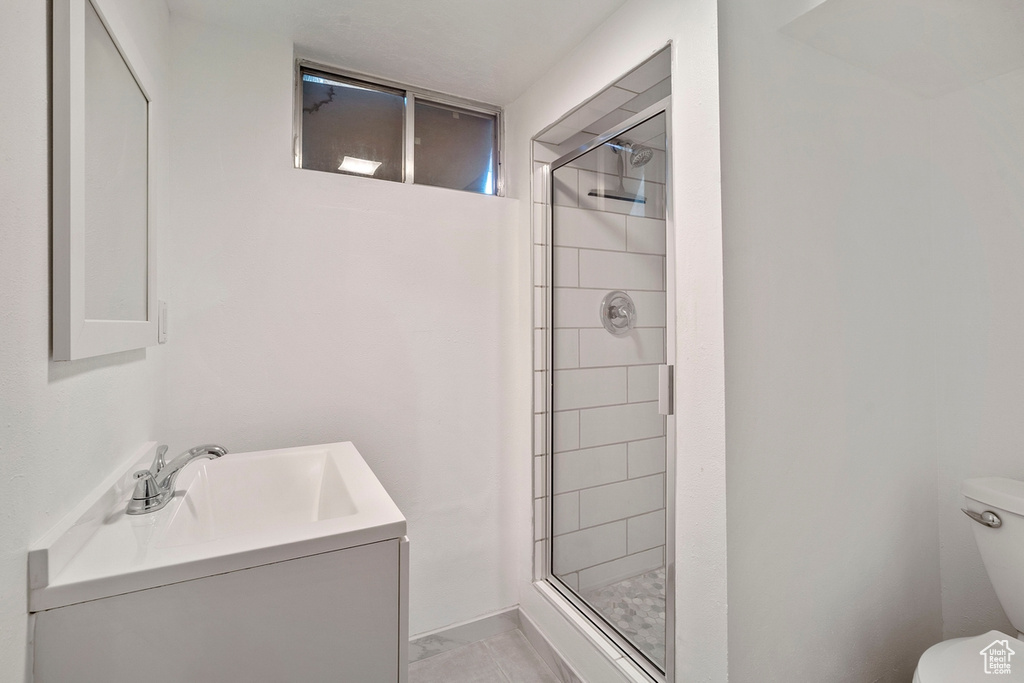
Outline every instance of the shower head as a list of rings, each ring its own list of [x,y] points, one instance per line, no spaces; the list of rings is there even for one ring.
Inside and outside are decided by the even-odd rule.
[[[636,146],[629,146],[626,148],[630,150],[629,162],[631,167],[636,168],[641,167],[648,163],[653,157],[653,149],[639,145]]]
[[[624,183],[626,172],[625,166],[627,162],[631,168],[639,168],[650,162],[654,154],[653,150],[647,147],[633,143],[623,139],[615,138],[606,143],[617,157],[618,169],[618,190],[596,189],[589,191],[588,196],[625,201],[641,204],[646,204],[646,199],[637,193],[629,193],[625,190]]]
[[[638,168],[647,164],[653,157],[654,153],[652,149],[623,139],[615,139],[610,142],[611,147],[616,154],[623,154],[622,158],[627,159],[631,168]]]

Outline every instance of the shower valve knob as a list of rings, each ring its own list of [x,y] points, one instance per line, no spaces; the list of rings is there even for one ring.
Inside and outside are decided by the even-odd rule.
[[[610,333],[617,336],[625,335],[635,326],[636,316],[635,304],[626,292],[616,290],[608,293],[601,302],[600,315],[603,326]]]

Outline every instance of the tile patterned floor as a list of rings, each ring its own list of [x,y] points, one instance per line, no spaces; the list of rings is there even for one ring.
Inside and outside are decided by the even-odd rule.
[[[459,647],[412,663],[409,668],[409,683],[559,683],[554,676],[520,631],[514,630],[484,640]]]
[[[603,615],[643,652],[664,667],[665,655],[665,568],[660,568],[641,575],[620,581],[605,587],[581,593],[587,602]]]

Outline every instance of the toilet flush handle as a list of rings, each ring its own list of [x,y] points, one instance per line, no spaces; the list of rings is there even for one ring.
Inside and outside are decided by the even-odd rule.
[[[962,509],[962,511],[975,521],[990,528],[999,528],[1002,524],[1001,520],[998,515],[990,511],[986,511],[981,513],[966,509]]]

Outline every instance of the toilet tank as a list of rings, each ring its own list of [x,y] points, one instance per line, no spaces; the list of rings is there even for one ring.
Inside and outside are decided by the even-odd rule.
[[[962,485],[962,493],[966,499],[966,509],[979,513],[990,511],[996,514],[1002,522],[998,528],[991,528],[975,521],[971,522],[976,542],[988,574],[997,595],[1011,623],[1018,632],[1024,632],[1024,481],[996,477],[965,480]]]

